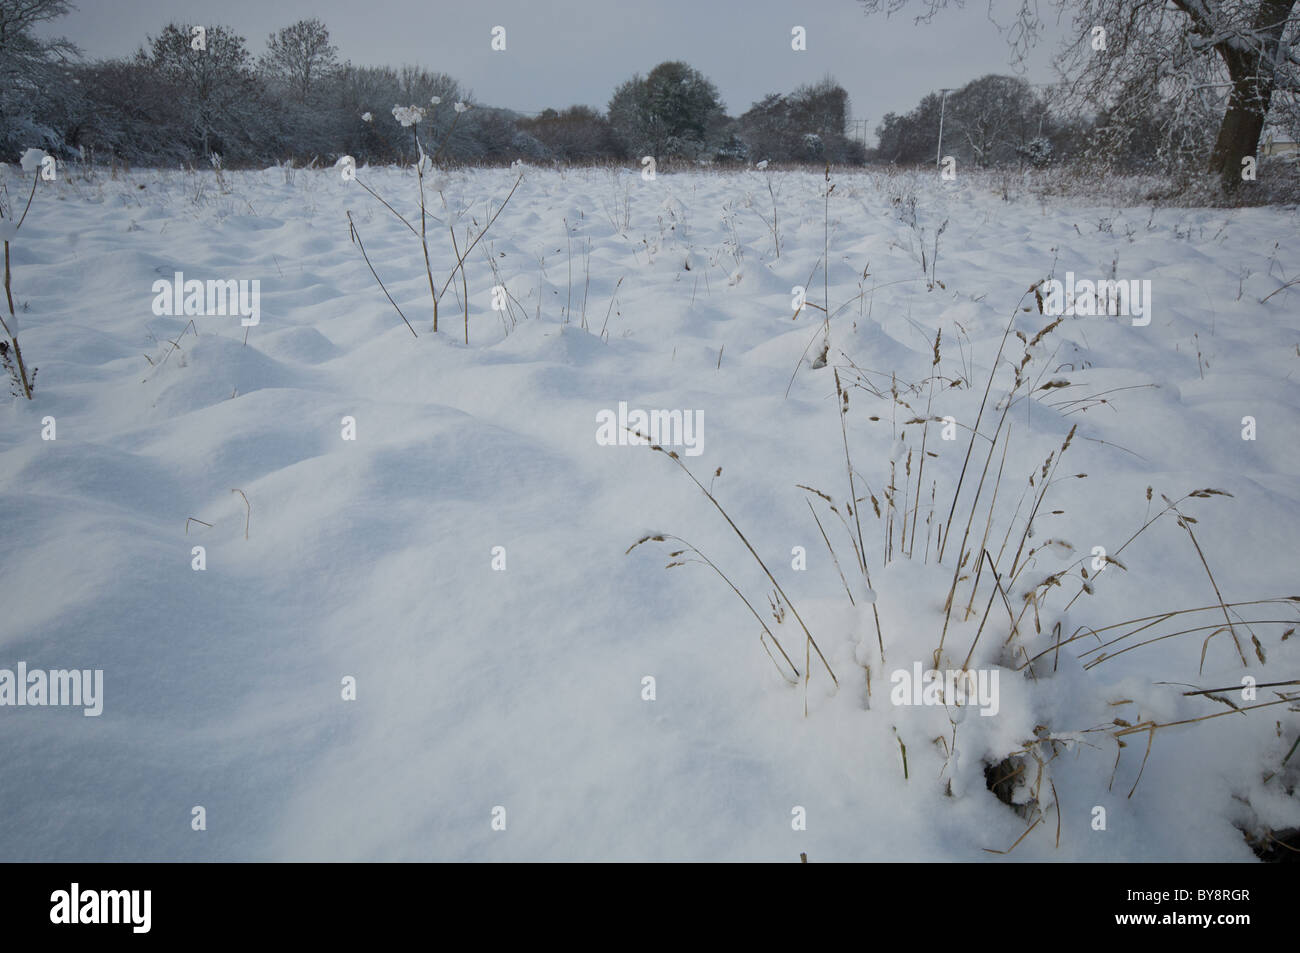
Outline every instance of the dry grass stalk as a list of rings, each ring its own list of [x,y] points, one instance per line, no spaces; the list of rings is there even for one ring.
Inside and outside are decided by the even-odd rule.
[[[251,504],[243,490],[239,489],[232,489],[231,493],[237,493],[242,497],[246,507],[245,539],[249,539],[249,526],[251,519]]]

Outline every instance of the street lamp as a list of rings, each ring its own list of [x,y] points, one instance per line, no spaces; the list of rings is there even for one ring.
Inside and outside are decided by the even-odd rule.
[[[953,89],[941,89],[941,114],[939,130],[939,139],[936,157],[936,167],[941,166],[942,154],[942,137],[943,131],[944,115],[946,104],[946,95]]]

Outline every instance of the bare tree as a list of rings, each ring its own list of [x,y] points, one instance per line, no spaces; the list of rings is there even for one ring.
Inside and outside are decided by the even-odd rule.
[[[949,120],[953,133],[966,145],[975,164],[985,166],[1013,159],[1034,133],[1033,121],[1041,108],[1027,82],[1017,77],[988,75],[968,84],[950,97]]]
[[[201,48],[196,48],[194,27],[172,23],[166,26],[158,37],[149,39],[149,49],[137,52],[137,62],[155,69],[176,87],[183,100],[193,139],[205,158],[212,153],[214,141],[219,140],[223,131],[230,130],[255,93],[249,66],[249,56],[243,38],[224,26],[208,26],[203,31]]]
[[[269,36],[266,51],[259,60],[259,67],[263,74],[285,86],[296,101],[301,104],[306,103],[314,85],[326,78],[337,68],[337,47],[331,44],[329,31],[318,18],[301,20]]]
[[[1039,7],[1054,7],[1062,19],[1073,17],[1074,33],[1066,42],[1061,70],[1093,105],[1122,117],[1125,104],[1118,99],[1138,92],[1171,105],[1177,114],[1213,109],[1220,113],[1218,131],[1208,157],[1208,167],[1230,191],[1240,186],[1243,160],[1255,154],[1275,90],[1294,84],[1300,27],[1295,0],[1014,0],[1006,31],[1015,59],[1020,61],[1039,38],[1046,23]],[[895,13],[907,6],[910,0],[859,0],[867,13]],[[918,20],[927,21],[950,4],[950,0],[920,0]],[[1177,115],[1179,128],[1195,128],[1186,115]]]

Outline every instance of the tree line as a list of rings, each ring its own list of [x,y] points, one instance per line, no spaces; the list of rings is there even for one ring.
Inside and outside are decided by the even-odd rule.
[[[383,163],[409,160],[415,144],[391,113],[395,104],[424,107],[432,140],[440,142],[451,131],[443,156],[461,162],[624,160],[649,155],[669,160],[862,162],[865,149],[847,137],[849,95],[831,77],[788,94],[770,94],[739,117],[729,117],[713,83],[686,63],[666,62],[616,88],[604,113],[581,104],[531,115],[477,103],[452,128],[453,104],[472,98],[453,76],[416,66],[357,66],[342,59],[326,25],[317,19],[303,19],[268,36],[264,53],[254,58],[244,38],[228,26],[170,23],[145,40],[131,57],[85,62],[69,41],[38,39],[34,27],[70,12],[68,0],[0,0],[0,158],[11,160],[28,147],[142,166],[205,162],[215,154],[226,167],[353,156],[360,162]]]
[[[1209,164],[1232,185],[1269,119],[1285,135],[1300,132],[1296,48],[1300,41],[1292,0],[1242,0],[1237,9],[1220,0],[1131,0],[1049,0],[1058,7],[1080,2],[1090,14],[1067,45],[1072,56],[1061,83],[1036,88],[1017,76],[987,75],[954,90],[935,90],[906,113],[887,113],[876,128],[878,145],[871,149],[849,136],[850,97],[832,77],[758,100],[739,116],[729,116],[713,82],[686,63],[670,60],[617,86],[603,111],[583,104],[533,115],[478,103],[452,127],[454,103],[472,98],[454,77],[417,66],[357,66],[341,58],[324,22],[305,18],[268,36],[265,51],[255,58],[243,37],[228,27],[169,23],[128,57],[86,62],[66,39],[40,39],[35,28],[70,12],[70,0],[0,0],[0,159],[12,160],[26,147],[136,165],[203,163],[218,154],[226,166],[333,160],[343,153],[370,164],[409,161],[416,146],[392,114],[393,105],[421,105],[434,140],[448,138],[443,156],[461,163],[623,161],[653,154],[657,160],[916,165],[950,155],[967,168],[1099,161],[1113,167],[1165,173]],[[909,0],[858,0],[869,12],[902,8]],[[1034,37],[1037,15],[1025,8],[1016,37]],[[916,0],[926,20],[947,6],[947,0]]]

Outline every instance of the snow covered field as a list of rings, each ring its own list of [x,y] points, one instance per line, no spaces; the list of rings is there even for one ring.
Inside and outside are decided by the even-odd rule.
[[[420,242],[392,213],[336,171],[252,173],[145,172],[43,183],[12,249],[13,291],[37,399],[12,399],[0,415],[0,579],[5,580],[0,669],[103,669],[102,714],[75,707],[5,707],[0,714],[0,860],[799,860],[994,860],[1037,822],[1008,860],[1255,860],[1242,832],[1300,827],[1296,704],[1279,703],[1278,688],[1240,688],[1300,678],[1296,603],[1266,603],[1223,611],[1226,603],[1293,596],[1300,513],[1300,285],[1296,209],[1189,210],[1036,196],[1016,180],[1007,199],[992,179],[838,173],[784,172],[662,174],[533,168],[467,262],[470,344],[465,346],[459,273],[446,287],[436,336]],[[430,253],[439,286],[452,275],[451,221],[462,252],[512,186],[515,170],[450,172],[431,194]],[[1035,335],[1053,322],[1027,288],[1065,277],[1150,281],[1146,316],[1070,314],[1032,346],[1018,401],[1003,418],[999,404]],[[666,454],[596,438],[624,410],[673,410],[699,428],[670,449],[717,499],[785,591],[773,618],[770,580],[713,504]],[[258,280],[260,317],[155,315],[155,282]],[[938,669],[982,672],[982,705],[920,704],[905,680],[933,663],[959,552],[967,551]],[[1081,630],[1185,608],[1105,651],[1193,628],[1090,666],[1119,628],[1047,650]],[[787,664],[744,603],[707,564],[663,569],[682,545],[636,541],[651,533],[685,537],[742,590],[791,659]],[[413,172],[361,169],[359,176],[420,228]],[[984,768],[1026,752],[1015,811],[989,791]],[[979,427],[941,564],[937,550],[978,417]],[[349,232],[349,208],[368,257],[419,337],[387,302]],[[1170,501],[1207,487],[1231,494],[1192,498],[1123,545]],[[1008,578],[1053,451],[1052,484]],[[11,204],[25,201],[30,178],[3,167]],[[849,516],[846,442],[862,510]],[[1016,316],[985,407],[984,394],[1011,315]],[[875,607],[853,551],[862,539]],[[849,395],[842,437],[835,372]],[[1008,589],[994,587],[986,547]]]

